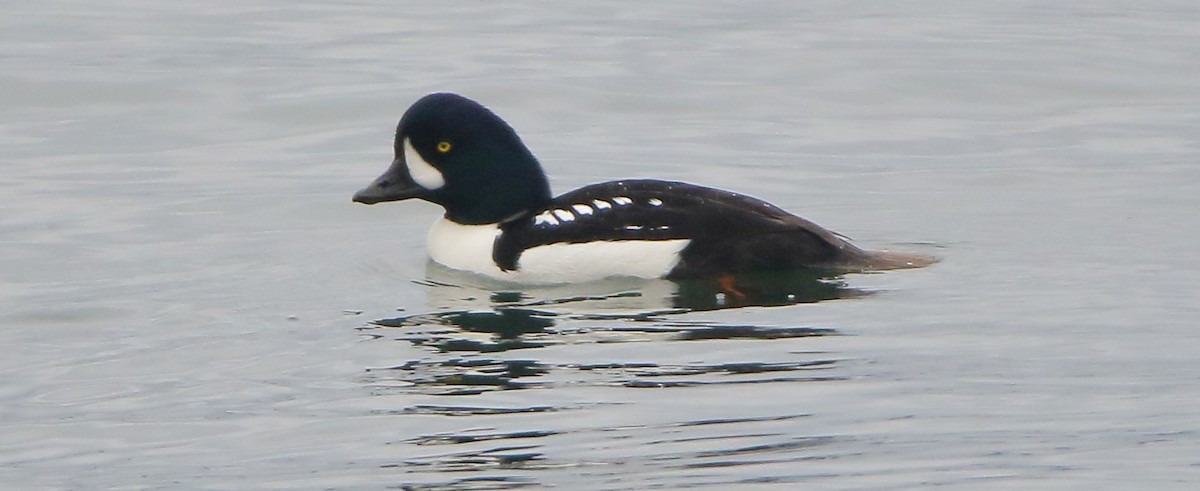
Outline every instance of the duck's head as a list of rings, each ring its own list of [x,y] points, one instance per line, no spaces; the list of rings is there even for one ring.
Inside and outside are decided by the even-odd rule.
[[[548,203],[551,199],[548,181],[538,162],[509,125],[485,107],[465,97],[448,93],[436,93],[425,96],[412,105],[399,121],[394,142],[394,159],[388,169],[368,186],[354,194],[353,201],[366,204],[419,198],[443,206],[448,219],[463,224],[495,223]]]

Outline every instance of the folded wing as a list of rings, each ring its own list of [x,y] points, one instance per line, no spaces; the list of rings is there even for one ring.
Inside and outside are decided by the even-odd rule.
[[[690,243],[681,253],[682,259],[670,276],[679,277],[836,264],[865,253],[832,232],[759,199],[726,191],[679,182],[652,180],[626,180],[593,184],[559,196],[547,207],[529,212],[504,223],[493,252],[493,258],[502,269],[514,270],[523,250],[541,245],[601,241],[690,239]]]

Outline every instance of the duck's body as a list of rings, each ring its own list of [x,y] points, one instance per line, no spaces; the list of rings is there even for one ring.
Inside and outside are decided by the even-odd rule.
[[[593,184],[553,198],[539,164],[510,127],[483,106],[455,94],[432,94],[415,103],[398,124],[393,165],[384,175],[354,196],[357,202],[368,203],[419,198],[444,206],[446,213],[429,231],[426,248],[431,259],[445,266],[517,283],[570,283],[619,276],[647,278],[731,278],[739,274],[811,268],[838,271],[854,271],[920,267],[933,261],[923,256],[863,251],[834,233],[761,200],[731,192],[679,182],[652,180],[626,180]]]

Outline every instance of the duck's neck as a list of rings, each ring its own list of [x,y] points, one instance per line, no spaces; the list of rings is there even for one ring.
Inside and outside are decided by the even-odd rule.
[[[495,224],[546,206],[552,201],[549,185],[544,175],[538,172],[536,176],[503,177],[491,176],[488,183],[478,186],[465,186],[460,189],[475,189],[484,191],[470,193],[464,192],[443,194],[441,203],[446,209],[445,217],[456,223],[466,225]]]

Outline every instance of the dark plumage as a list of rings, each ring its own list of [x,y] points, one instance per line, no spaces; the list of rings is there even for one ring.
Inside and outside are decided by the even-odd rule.
[[[862,250],[836,234],[767,202],[737,193],[680,182],[643,179],[607,182],[591,185],[557,196],[549,206],[530,211],[501,225],[502,235],[497,239],[493,257],[503,270],[513,269],[521,251],[541,245],[563,242],[579,243],[600,240],[650,240],[691,239],[681,253],[681,260],[666,277],[681,278],[805,268],[841,270],[891,269],[927,265],[930,259],[921,256],[870,252]],[[536,225],[535,216],[553,210],[571,210],[575,204],[595,208],[594,200],[611,201],[615,197],[627,197],[632,203],[585,215],[576,213],[574,220],[549,227]]]
[[[837,234],[761,200],[736,193],[686,183],[643,179],[597,183],[552,198],[541,166],[510,127],[489,110],[471,100],[452,94],[432,94],[415,103],[398,124],[395,148],[396,158],[388,172],[354,196],[356,201],[366,203],[418,198],[444,206],[447,220],[464,228],[491,224],[499,228],[492,243],[481,246],[490,252],[496,270],[479,272],[500,278],[523,269],[522,258],[527,250],[558,244],[587,244],[608,242],[689,240],[663,275],[669,278],[724,277],[748,273],[808,269],[840,272],[920,267],[935,261],[922,255],[864,251]],[[492,241],[493,235],[478,236]]]

